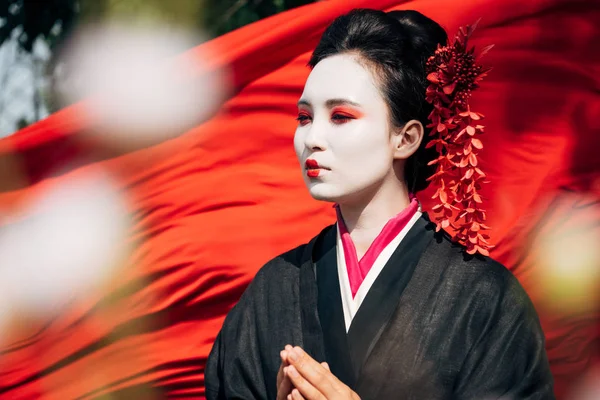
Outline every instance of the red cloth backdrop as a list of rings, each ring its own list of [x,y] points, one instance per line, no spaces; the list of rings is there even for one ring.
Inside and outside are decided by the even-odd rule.
[[[205,48],[218,49],[209,68],[231,67],[235,91],[216,116],[175,139],[150,148],[119,155],[98,152],[89,141],[80,140],[89,124],[74,105],[0,141],[0,214],[11,213],[39,191],[100,166],[111,172],[129,197],[136,222],[130,238],[138,244],[123,271],[104,291],[78,303],[62,315],[43,322],[16,316],[0,349],[0,398],[90,398],[107,394],[116,398],[177,396],[202,397],[204,364],[224,317],[260,266],[271,257],[309,239],[335,218],[330,206],[312,200],[305,189],[292,146],[297,101],[308,73],[307,60],[325,27],[337,16],[357,7],[419,10],[442,24],[452,36],[458,27],[483,18],[472,42],[479,47],[496,44],[484,61],[494,68],[475,98],[475,109],[487,115],[482,164],[492,183],[484,189],[496,248],[491,254],[514,272],[532,296],[542,317],[558,395],[563,397],[597,356],[598,310],[594,305],[583,312],[562,314],[546,304],[536,273],[541,269],[539,235],[569,226],[576,235],[597,235],[600,228],[598,207],[600,128],[598,33],[600,10],[588,0],[466,0],[459,2],[439,0],[347,0],[320,2],[274,16],[215,39],[184,55],[194,61]]]

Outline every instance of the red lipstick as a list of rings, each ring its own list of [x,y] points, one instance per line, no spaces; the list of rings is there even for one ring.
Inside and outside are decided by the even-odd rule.
[[[316,160],[311,159],[307,159],[305,163],[307,169],[317,169],[321,168]]]
[[[318,177],[323,168],[314,160],[312,159],[307,159],[305,163],[305,167],[307,171],[307,175],[312,178],[314,178]]]

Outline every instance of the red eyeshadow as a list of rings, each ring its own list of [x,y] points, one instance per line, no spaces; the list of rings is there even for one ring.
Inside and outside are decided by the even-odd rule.
[[[353,108],[341,106],[337,106],[339,107],[334,107],[332,110],[332,114],[335,113],[341,114],[349,117],[357,119],[363,117],[363,113]]]

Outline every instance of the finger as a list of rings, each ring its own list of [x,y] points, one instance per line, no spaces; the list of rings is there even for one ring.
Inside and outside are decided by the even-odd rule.
[[[321,364],[326,370],[330,372],[330,368],[327,362],[322,362]]]
[[[292,398],[292,400],[305,400],[305,399],[299,391],[298,389],[294,389],[291,394]]]
[[[277,384],[278,388],[279,386],[282,381],[284,377],[283,370],[284,367],[287,366],[287,353],[284,349],[280,352],[280,356],[282,360],[277,375]]]
[[[293,387],[291,382],[289,378],[286,374],[286,369],[289,364],[287,362],[287,352],[283,349],[280,354],[282,361],[277,376],[277,400],[285,400],[286,396],[290,394]]]
[[[303,377],[293,365],[290,365],[287,369],[287,374],[296,390],[307,400],[326,400],[326,397],[316,388],[307,380]],[[292,393],[292,398],[294,398],[293,395],[293,390]]]
[[[283,366],[285,366],[289,365],[289,361],[288,359],[289,353],[292,349],[293,351],[293,347],[289,345],[286,345],[286,348],[280,352],[280,356]]]
[[[292,351],[288,352],[288,360],[307,381],[324,395],[330,397],[336,394],[339,390],[336,389],[336,385],[342,383],[334,377],[332,373],[311,357],[299,347],[294,347]]]
[[[286,396],[290,395],[293,388],[292,382],[289,377],[287,373],[287,368],[288,370],[289,366],[288,367],[284,367],[283,371],[284,377],[280,383],[277,387],[277,400],[283,400],[287,397]]]

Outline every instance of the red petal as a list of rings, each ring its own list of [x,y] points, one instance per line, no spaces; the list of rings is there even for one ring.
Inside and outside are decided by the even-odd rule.
[[[494,46],[494,44],[491,44],[482,49],[479,54],[477,58],[478,59],[480,58],[489,52]]]
[[[472,136],[474,135],[476,131],[474,127],[470,125],[466,127],[466,130],[469,135]]]
[[[474,167],[476,167],[478,162],[477,159],[477,158],[474,153],[471,153],[469,156],[469,163]]]
[[[477,248],[480,253],[484,256],[489,256],[489,253],[485,248],[481,247],[478,246]]]
[[[440,132],[441,132],[445,131],[446,127],[443,123],[439,123],[437,126],[437,131]]]
[[[481,140],[474,138],[471,140],[472,146],[478,149],[482,149],[483,148],[483,144],[482,144]]]
[[[432,72],[427,76],[427,80],[434,83],[439,83],[439,76],[437,72]]]
[[[443,91],[444,93],[448,95],[452,94],[456,86],[456,82],[454,82],[448,85],[444,86]]]
[[[474,172],[474,169],[468,169],[464,177],[467,179],[469,179],[473,176]]]
[[[446,203],[447,201],[447,193],[444,191],[440,191],[439,198],[440,196],[440,200],[442,203]]]

